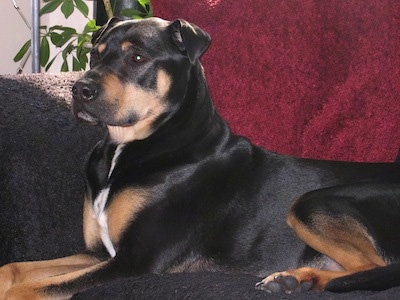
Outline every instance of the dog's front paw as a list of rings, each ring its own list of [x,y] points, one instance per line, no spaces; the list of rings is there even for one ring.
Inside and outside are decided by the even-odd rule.
[[[313,285],[313,281],[299,281],[296,277],[286,272],[279,272],[271,275],[265,278],[260,282],[256,283],[256,289],[262,290],[266,291],[270,293],[284,293],[288,294],[308,291],[308,290],[312,289]]]

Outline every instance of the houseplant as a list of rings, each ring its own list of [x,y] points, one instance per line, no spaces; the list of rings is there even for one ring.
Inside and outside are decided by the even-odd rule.
[[[91,33],[99,29],[100,25],[104,22],[104,18],[108,19],[114,16],[122,16],[128,18],[144,18],[152,16],[152,8],[149,0],[99,0],[104,8],[105,16],[101,17],[103,21],[98,22],[96,18],[90,18],[88,6],[84,0],[44,0],[45,4],[40,11],[40,16],[51,13],[58,9],[60,9],[66,19],[70,17],[76,10],[86,18],[87,22],[83,30],[80,31],[75,28],[61,25],[47,26],[40,26],[41,35],[40,50],[40,64],[47,72],[58,56],[62,55],[62,62],[61,71],[67,71],[71,70],[76,71],[85,70],[88,63],[88,56],[91,46]],[[31,45],[31,41],[29,39],[20,49],[14,58],[15,63],[20,61],[28,51]],[[54,45],[58,51],[51,57],[50,44]]]

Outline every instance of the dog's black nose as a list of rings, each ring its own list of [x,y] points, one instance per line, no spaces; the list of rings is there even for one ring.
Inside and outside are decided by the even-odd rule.
[[[82,80],[78,80],[74,85],[73,84],[72,91],[74,98],[78,98],[84,101],[90,101],[96,98],[96,97],[98,93],[97,85],[93,81],[85,79],[80,79]]]

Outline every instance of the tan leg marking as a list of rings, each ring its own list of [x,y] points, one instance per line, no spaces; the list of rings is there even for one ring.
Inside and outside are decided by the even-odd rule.
[[[354,219],[346,216],[341,216],[341,218],[334,218],[323,215],[315,215],[313,222],[313,228],[316,230],[311,230],[296,218],[293,213],[289,213],[287,220],[288,224],[292,227],[300,239],[302,239],[307,245],[331,258],[338,263],[347,271],[351,271],[355,272],[387,265],[378,254],[374,245],[365,227]]]
[[[312,221],[312,225],[309,227],[297,219],[292,211],[290,211],[287,218],[287,222],[294,230],[300,239],[301,239],[308,245],[319,252],[331,258],[343,267],[345,271],[337,271],[323,270],[307,267],[280,272],[275,273],[267,277],[261,282],[261,286],[266,286],[272,282],[282,282],[290,276],[295,278],[299,284],[307,282],[312,283],[312,289],[317,290],[323,290],[327,283],[331,280],[358,272],[375,268],[387,265],[378,254],[374,245],[364,226],[352,218],[345,216],[341,216],[340,219],[324,215],[315,215]]]
[[[146,190],[132,188],[130,189],[126,189],[120,192],[112,198],[110,206],[107,209],[108,224],[109,232],[112,242],[117,248],[121,237],[121,236],[130,223],[139,212],[146,204],[148,197]]]
[[[84,239],[87,249],[92,250],[100,243],[101,243],[100,230],[92,204],[85,194],[83,213],[83,233]]]
[[[84,254],[52,260],[32,262],[13,263],[0,268],[0,299],[6,298],[7,299],[58,299],[67,297],[71,297],[74,292],[70,290],[71,294],[59,295],[46,295],[43,289],[49,286],[56,286],[74,280],[103,266],[107,262],[102,262],[88,255],[82,255]],[[131,221],[145,205],[148,198],[147,192],[141,189],[127,189],[114,196],[110,205],[107,209],[107,213],[109,222],[109,232],[112,240],[117,246],[122,234]],[[85,241],[89,249],[96,246],[101,241],[99,233],[99,227],[90,201],[85,196],[84,207],[84,235]]]
[[[88,255],[80,254],[77,255],[51,260],[27,262],[10,263],[0,268],[0,299],[3,299],[7,291],[15,286],[19,286],[24,284],[31,283],[62,274],[73,272],[83,269],[98,263],[100,261]],[[32,299],[30,298],[19,298],[22,299]]]
[[[51,300],[56,299],[68,299],[73,296],[74,293],[81,291],[81,289],[75,290],[70,289],[66,292],[58,293],[55,294],[48,291],[47,288],[61,286],[66,283],[80,280],[81,277],[87,274],[98,270],[108,263],[108,261],[104,261],[104,262],[88,265],[87,264],[85,268],[77,270],[72,270],[71,272],[59,274],[56,274],[37,281],[27,281],[23,283],[14,286],[8,290],[5,296],[5,299],[31,299]]]

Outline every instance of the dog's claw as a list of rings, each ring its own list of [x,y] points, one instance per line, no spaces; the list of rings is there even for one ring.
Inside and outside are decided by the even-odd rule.
[[[262,283],[264,282],[258,282],[256,285],[256,289],[261,290],[268,291],[266,292],[273,293],[282,293],[282,287],[280,284],[273,281],[265,284]]]

